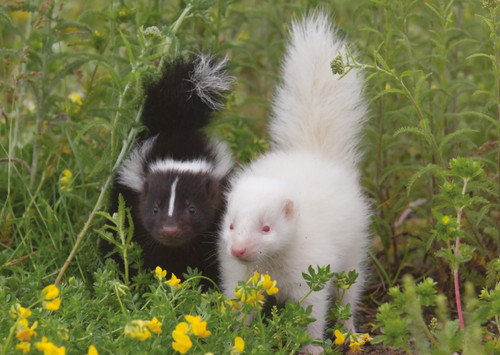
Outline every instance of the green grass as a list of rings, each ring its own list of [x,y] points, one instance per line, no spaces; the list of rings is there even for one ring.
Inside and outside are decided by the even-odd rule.
[[[201,51],[229,55],[235,86],[227,101],[227,109],[218,116],[210,131],[228,141],[238,161],[244,163],[267,149],[266,126],[273,90],[279,78],[279,65],[290,19],[318,5],[332,10],[340,32],[346,34],[356,59],[344,58],[347,67],[363,67],[366,80],[364,91],[371,110],[364,137],[363,187],[374,209],[370,276],[364,301],[368,309],[363,317],[377,325],[376,329],[363,328],[386,346],[394,346],[408,351],[447,353],[457,351],[487,353],[499,352],[500,194],[500,75],[498,1],[397,1],[393,0],[279,1],[274,2],[205,0],[181,1],[73,1],[61,2],[33,0],[24,2],[10,1],[0,7],[0,297],[0,352],[11,354],[18,343],[16,319],[9,316],[16,303],[33,309],[28,325],[38,321],[31,352],[44,336],[70,353],[85,353],[92,344],[102,353],[163,353],[172,346],[172,332],[186,314],[201,315],[212,335],[198,340],[193,349],[227,353],[234,344],[233,326],[244,340],[247,353],[292,352],[309,341],[302,328],[308,316],[293,304],[246,327],[230,312],[219,311],[224,302],[217,293],[199,296],[195,277],[175,293],[148,271],[140,272],[133,283],[124,283],[114,265],[100,261],[97,251],[99,230],[105,219],[97,212],[105,210],[112,173],[133,144],[138,125],[142,83],[152,78],[165,58]],[[151,321],[155,315],[163,323],[162,332],[142,342],[125,334],[125,326],[133,320]],[[56,282],[61,290],[61,309],[51,312],[38,302],[42,288]],[[464,310],[463,331],[457,313],[457,293]],[[149,34],[151,25],[160,29],[159,38]],[[73,173],[69,182],[61,179],[66,169]],[[338,351],[339,347],[327,341],[322,346]],[[131,250],[132,263],[138,263],[137,251]]]

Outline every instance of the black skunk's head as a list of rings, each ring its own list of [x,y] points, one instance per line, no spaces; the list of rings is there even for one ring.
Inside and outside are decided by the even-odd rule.
[[[144,227],[155,241],[166,246],[183,246],[202,238],[205,233],[213,229],[218,214],[221,197],[219,182],[207,173],[194,173],[184,172],[180,173],[160,171],[156,171],[147,174],[140,197],[140,215]]]

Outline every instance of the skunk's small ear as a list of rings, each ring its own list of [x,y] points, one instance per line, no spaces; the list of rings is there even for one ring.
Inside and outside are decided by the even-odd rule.
[[[292,200],[288,199],[284,201],[284,212],[286,217],[288,218],[292,218],[294,214],[294,204]]]

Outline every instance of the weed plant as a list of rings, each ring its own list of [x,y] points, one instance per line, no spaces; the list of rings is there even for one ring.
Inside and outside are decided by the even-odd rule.
[[[369,250],[372,276],[368,283],[359,328],[370,333],[382,353],[389,346],[411,353],[499,353],[500,191],[500,115],[499,0],[390,0],[330,1],[280,0],[268,3],[254,0],[118,1],[9,0],[0,6],[0,314],[0,352],[93,353],[206,353],[292,353],[311,341],[303,329],[311,319],[298,303],[271,309],[248,325],[242,319],[260,310],[262,296],[280,285],[264,275],[252,276],[239,286],[234,299],[225,299],[219,292],[200,293],[197,270],[165,281],[163,270],[141,270],[139,249],[127,242],[131,231],[122,228],[128,212],[123,208],[114,216],[105,211],[112,174],[135,142],[142,99],[142,85],[157,75],[164,59],[201,51],[229,57],[235,85],[224,110],[208,130],[227,141],[239,163],[245,163],[267,149],[266,125],[273,89],[279,78],[279,65],[290,19],[318,6],[331,9],[340,32],[348,35],[350,56],[335,59],[335,69],[363,68],[365,80],[364,92],[371,109],[364,139],[363,187],[373,207],[373,247]],[[316,342],[331,354],[351,349],[356,352],[371,336],[348,333],[343,324],[350,317],[349,309],[336,304],[331,312],[338,321],[329,331],[326,342]],[[118,248],[130,268],[139,270],[134,277],[122,273],[112,261],[102,262],[96,249],[100,238],[110,237],[102,227],[106,220],[113,221],[120,237]],[[304,275],[313,292],[331,278],[345,288],[355,280],[355,272],[334,274],[324,265]]]

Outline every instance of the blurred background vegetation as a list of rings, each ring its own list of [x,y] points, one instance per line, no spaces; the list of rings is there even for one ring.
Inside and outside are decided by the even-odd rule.
[[[76,251],[64,278],[75,277],[91,283],[91,274],[102,264],[97,255],[97,229],[103,221],[94,217],[97,210],[104,210],[111,173],[133,143],[142,96],[141,85],[157,75],[163,59],[205,51],[230,58],[230,74],[235,77],[234,89],[227,98],[226,109],[218,115],[210,131],[228,141],[239,163],[245,163],[267,149],[266,125],[274,88],[278,81],[281,56],[291,19],[319,6],[330,10],[339,32],[346,35],[357,62],[350,61],[347,66],[364,66],[366,100],[371,104],[364,138],[363,185],[373,208],[373,244],[369,266],[372,274],[366,293],[366,314],[373,318],[377,306],[386,300],[388,290],[399,283],[406,272],[419,281],[430,275],[437,281],[437,290],[448,297],[449,308],[455,309],[452,271],[459,270],[460,281],[472,284],[477,292],[498,283],[500,243],[499,172],[500,103],[497,1],[461,0],[422,0],[298,1],[214,0],[168,1],[153,0],[75,1],[8,0],[0,8],[0,279],[6,299],[27,297],[24,291],[53,282],[71,251]],[[469,179],[467,172],[450,167],[450,161],[461,156],[481,165],[481,171]],[[441,218],[449,215],[460,233],[445,237],[438,227]],[[452,184],[460,193],[446,195],[445,184]],[[469,248],[455,249],[457,236]],[[457,259],[459,249],[465,256]]]

